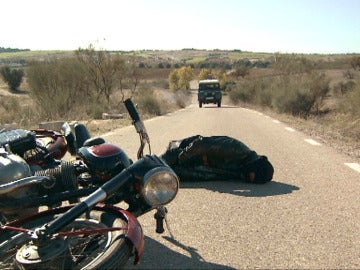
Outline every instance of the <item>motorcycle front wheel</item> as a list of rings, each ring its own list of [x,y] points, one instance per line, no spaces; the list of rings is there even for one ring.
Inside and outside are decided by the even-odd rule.
[[[124,237],[128,225],[125,219],[120,214],[109,211],[106,209],[96,207],[84,215],[77,219],[65,227],[61,232],[63,236],[51,239],[45,243],[38,244],[30,239],[25,233],[15,233],[12,231],[3,232],[0,236],[0,269],[121,269],[127,262],[131,254],[132,247]],[[35,216],[29,218],[20,227],[30,229],[40,227],[52,220],[67,209],[58,208],[61,210],[50,210]],[[115,230],[106,232],[106,228],[118,228]],[[84,235],[78,232],[84,231]]]

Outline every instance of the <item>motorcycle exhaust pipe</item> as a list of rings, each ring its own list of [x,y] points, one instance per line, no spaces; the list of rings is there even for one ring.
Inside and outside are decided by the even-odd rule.
[[[26,187],[32,185],[37,184],[41,184],[45,186],[43,187],[50,187],[54,185],[56,181],[52,178],[44,176],[30,176],[4,184],[0,185],[0,195],[2,195],[10,193],[18,189]]]

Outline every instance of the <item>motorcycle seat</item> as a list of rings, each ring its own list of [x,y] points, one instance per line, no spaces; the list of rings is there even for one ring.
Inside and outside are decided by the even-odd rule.
[[[87,146],[87,147],[95,145],[97,145],[105,143],[105,140],[103,138],[99,137],[93,137],[95,138],[90,138],[86,140],[85,141],[83,145],[83,146]]]

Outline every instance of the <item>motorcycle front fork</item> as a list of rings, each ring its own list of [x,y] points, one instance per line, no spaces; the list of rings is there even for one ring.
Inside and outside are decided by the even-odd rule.
[[[166,227],[172,239],[174,237],[171,231],[167,217],[168,210],[167,209],[165,206],[161,206],[159,207],[158,207],[156,212],[154,215],[154,217],[156,221],[156,232],[160,234],[161,234],[165,231],[164,228],[164,222],[165,220]]]

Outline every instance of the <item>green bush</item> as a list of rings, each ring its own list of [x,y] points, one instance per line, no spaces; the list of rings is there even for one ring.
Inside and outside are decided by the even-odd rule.
[[[11,91],[13,91],[17,90],[20,85],[21,85],[24,74],[24,71],[20,69],[10,69],[10,67],[9,66],[5,66],[0,69],[0,72],[3,79],[7,84],[9,87]]]

